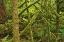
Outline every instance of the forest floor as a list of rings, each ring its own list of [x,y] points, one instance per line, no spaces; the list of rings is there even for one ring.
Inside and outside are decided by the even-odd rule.
[[[31,40],[26,38],[27,37],[22,37],[24,38],[20,37],[21,39],[21,42],[31,42]],[[0,42],[2,42],[2,41],[4,38],[4,36],[1,37],[0,35]],[[39,42],[38,41],[34,39],[35,42]],[[9,39],[13,38],[11,37],[7,38]],[[6,37],[6,36],[5,35],[5,37]]]
[[[32,42],[30,40],[22,39],[20,40],[23,42]],[[0,42],[2,42],[3,38],[4,37],[0,37]]]

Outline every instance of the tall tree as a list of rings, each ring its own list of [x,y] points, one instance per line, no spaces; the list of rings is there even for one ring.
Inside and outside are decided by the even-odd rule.
[[[59,27],[59,16],[56,16],[56,37],[58,37]],[[59,0],[56,0],[57,4],[56,2],[57,8],[57,12],[59,15],[59,10],[60,12],[59,7]]]
[[[13,22],[13,42],[20,42],[19,33],[19,24],[18,11],[18,3],[17,5],[18,0],[12,0],[12,10],[13,18],[12,16]]]
[[[6,22],[7,19],[6,16],[7,18],[5,10],[4,0],[0,0],[0,24],[2,24]]]

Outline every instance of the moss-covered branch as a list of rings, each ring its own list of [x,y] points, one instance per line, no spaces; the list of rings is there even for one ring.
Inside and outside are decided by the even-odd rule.
[[[30,23],[26,26],[24,30],[20,32],[20,36],[21,35],[28,29],[29,29],[29,26],[31,26],[35,20],[38,14],[39,14],[39,10],[37,10],[34,15],[30,21]]]
[[[19,15],[20,16],[23,12],[27,10],[27,8],[28,8],[40,1],[41,0],[37,0],[37,1],[25,8]]]
[[[18,8],[20,8],[27,2],[23,2],[25,3],[21,4]]]

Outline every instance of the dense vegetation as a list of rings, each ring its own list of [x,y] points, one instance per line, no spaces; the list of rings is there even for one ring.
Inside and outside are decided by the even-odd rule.
[[[64,42],[64,0],[0,0],[0,42]]]

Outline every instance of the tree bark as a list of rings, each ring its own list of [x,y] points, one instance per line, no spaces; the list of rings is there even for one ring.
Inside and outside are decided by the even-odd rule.
[[[18,5],[17,4],[18,0],[12,0],[12,10],[13,18],[12,16],[13,22],[13,42],[20,42],[19,31],[19,24],[18,11]]]
[[[4,0],[0,0],[0,24],[4,24],[7,20],[7,18],[5,10]]]

